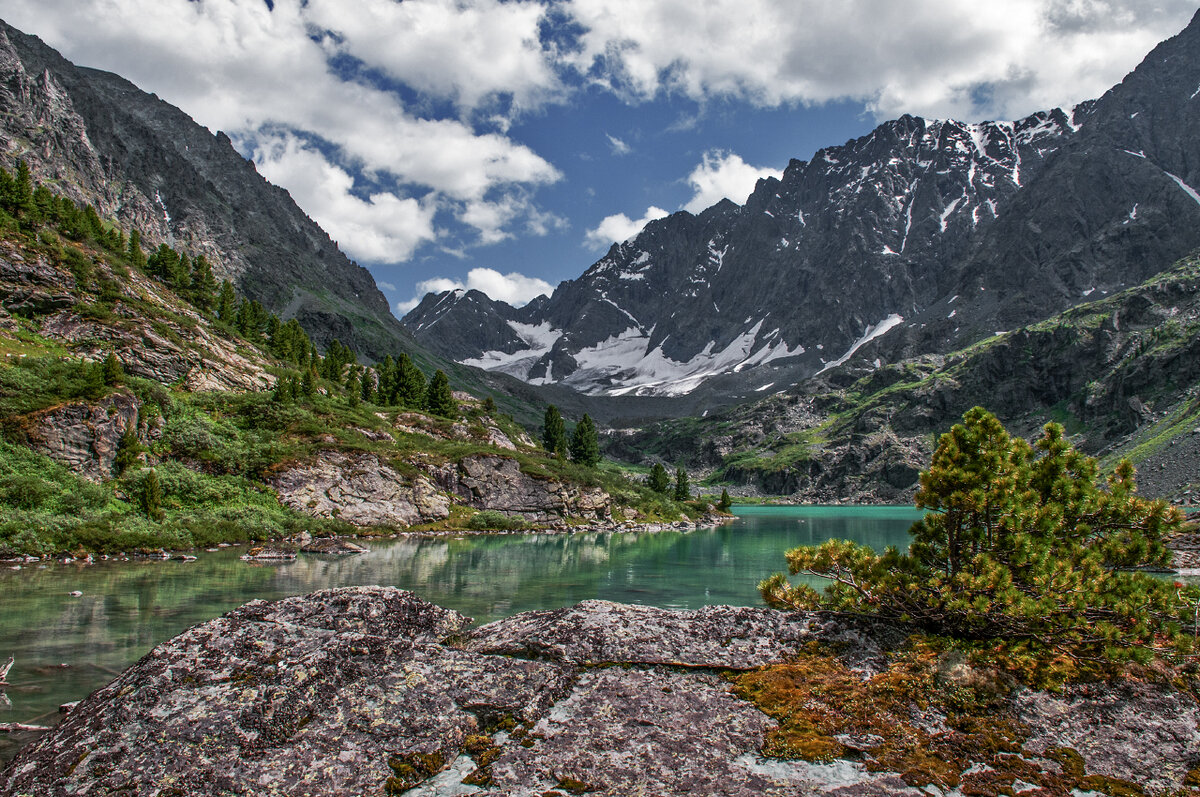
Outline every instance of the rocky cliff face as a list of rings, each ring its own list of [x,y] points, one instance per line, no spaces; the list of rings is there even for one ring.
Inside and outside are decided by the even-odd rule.
[[[1019,121],[970,124],[906,117],[880,125],[871,135],[790,163],[781,180],[762,180],[742,207],[726,200],[696,216],[682,212],[650,224],[638,236],[613,248],[577,280],[562,283],[550,298],[516,310],[476,293],[455,292],[427,298],[404,319],[420,341],[455,359],[539,383],[559,383],[593,395],[683,395],[699,390],[751,399],[755,391],[777,390],[845,362],[889,362],[924,353],[942,353],[1146,279],[1200,244],[1200,138],[1194,133],[1200,117],[1200,15],[1185,31],[1156,48],[1125,81],[1096,102],[1037,113]]]
[[[112,477],[114,462],[122,436],[128,428],[138,429],[140,401],[128,393],[117,392],[98,402],[92,403],[79,402],[66,405],[41,413],[33,420],[27,432],[28,444],[88,479],[98,482]]]
[[[601,520],[610,516],[612,498],[603,491],[523,474],[516,460],[498,456],[472,456],[439,466],[424,465],[426,473],[412,477],[403,475],[373,455],[354,456],[332,451],[321,453],[309,463],[290,467],[269,480],[286,506],[319,517],[335,517],[359,527],[382,526],[403,527],[446,519],[451,502],[477,510],[496,511],[539,524],[571,518]]]
[[[347,259],[323,230],[297,207],[287,192],[266,182],[221,132],[214,136],[178,109],[113,74],[77,67],[38,40],[0,22],[0,139],[9,167],[18,156],[27,159],[36,178],[82,201],[93,202],[102,215],[140,229],[148,245],[166,242],[195,254],[204,252],[220,276],[233,278],[242,292],[285,318],[296,317],[319,346],[337,338],[369,358],[419,349],[395,318],[368,272]]]
[[[762,754],[776,723],[733,686],[740,676],[788,661],[814,644],[838,650],[848,683],[879,676],[898,637],[882,628],[858,627],[834,618],[750,608],[710,607],[685,613],[589,600],[570,609],[527,613],[468,631],[469,619],[393,588],[361,587],[327,591],[270,603],[256,601],[166,642],[69,713],[58,728],[21,751],[0,775],[0,794],[54,796],[90,792],[289,795],[558,795],[571,794],[870,795],[919,797],[933,778],[964,793],[995,794],[1023,786],[1046,793],[1161,793],[1180,788],[1192,764],[1200,709],[1187,695],[1143,683],[1093,684],[1054,695],[1015,689],[991,723],[1021,722],[1014,748],[946,747],[968,731],[930,704],[913,715],[942,755],[938,775],[916,769],[900,772],[874,765],[873,751],[883,742],[847,724],[838,744],[847,754],[818,763]],[[947,659],[932,686],[971,695],[983,673]]]

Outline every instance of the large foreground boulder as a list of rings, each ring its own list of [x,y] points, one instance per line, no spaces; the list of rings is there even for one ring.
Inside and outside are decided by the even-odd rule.
[[[467,618],[394,588],[359,587],[325,591],[269,603],[256,601],[166,642],[72,711],[59,727],[20,752],[0,776],[0,795],[197,795],[558,795],[926,795],[899,772],[871,771],[859,760],[839,758],[822,763],[762,757],[762,748],[777,722],[734,693],[735,674],[790,660],[816,642],[841,653],[846,666],[863,678],[879,672],[886,654],[876,641],[889,635],[825,617],[748,608],[714,607],[682,612],[590,600],[563,610],[526,613],[469,631]],[[1197,742],[1194,702],[1093,689],[1092,694],[1022,700],[1021,708],[1041,748],[1056,747],[1055,733],[1080,746],[1081,762],[1091,770],[1118,761],[1122,776],[1157,790],[1177,788]],[[1137,726],[1139,733],[1102,725],[1104,716]],[[1126,739],[1115,758],[1105,750]]]

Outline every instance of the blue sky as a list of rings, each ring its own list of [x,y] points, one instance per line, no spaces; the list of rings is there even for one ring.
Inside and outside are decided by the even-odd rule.
[[[646,219],[685,208],[698,210],[725,196],[741,203],[761,175],[778,174],[792,157],[807,159],[820,147],[842,143],[901,113],[968,120],[1007,119],[1097,96],[1133,68],[1156,43],[1182,29],[1196,10],[1195,0],[1018,0],[987,4],[940,0],[555,0],[0,0],[0,18],[43,39],[77,63],[114,71],[180,107],[213,131],[224,130],[267,178],[286,188],[352,258],[369,268],[399,316],[426,291],[467,285],[518,305],[582,272],[613,242],[632,235]]]

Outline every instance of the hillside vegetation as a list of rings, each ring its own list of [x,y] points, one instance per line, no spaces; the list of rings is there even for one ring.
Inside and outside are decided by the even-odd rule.
[[[0,553],[112,552],[201,546],[223,541],[266,540],[298,534],[387,533],[406,527],[428,530],[503,528],[625,520],[678,520],[681,506],[632,482],[612,466],[585,467],[548,454],[492,402],[453,392],[444,373],[426,374],[404,354],[369,366],[335,339],[321,355],[295,320],[283,321],[254,301],[237,296],[228,282],[218,286],[203,256],[192,257],[165,244],[146,254],[135,230],[128,235],[95,212],[34,183],[20,163],[14,173],[0,171],[0,474]],[[280,484],[330,460],[375,468],[373,488],[386,498],[428,483],[433,509],[383,523],[339,517],[339,507],[281,501]],[[533,507],[486,489],[489,483],[469,484],[456,467],[472,460],[500,468],[509,461],[556,503]]]

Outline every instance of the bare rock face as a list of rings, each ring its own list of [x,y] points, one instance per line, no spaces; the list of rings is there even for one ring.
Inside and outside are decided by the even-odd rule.
[[[314,461],[292,467],[269,480],[284,504],[299,511],[321,517],[337,517],[356,526],[388,526],[403,527],[447,518],[451,501],[477,509],[498,511],[536,521],[548,521],[565,517],[608,518],[612,500],[604,490],[567,485],[560,482],[535,478],[522,472],[518,461],[498,456],[476,456],[440,466],[426,466],[428,475],[405,476],[370,454],[347,454],[332,451],[320,453]]]
[[[534,797],[585,793],[602,797],[633,795],[819,795],[920,797],[931,792],[908,785],[900,772],[870,772],[860,760],[836,759],[825,763],[763,758],[760,751],[776,722],[736,695],[725,673],[793,660],[808,642],[819,641],[867,662],[880,652],[870,638],[878,629],[855,629],[828,617],[723,606],[681,612],[589,600],[570,609],[519,615],[470,631],[467,618],[394,588],[356,586],[245,606],[167,641],[70,712],[58,727],[20,752],[0,775],[0,797],[94,794],[355,797],[363,795]],[[1178,789],[1196,750],[1196,704],[1142,684],[1113,688],[1089,686],[1061,696],[1018,693],[1014,706],[1031,731],[1030,752],[1076,745],[1089,773],[1109,774],[1155,793]]]
[[[1019,694],[1017,702],[1021,720],[1035,732],[1027,747],[1035,752],[1057,747],[1067,747],[1077,751],[1088,771],[1104,776],[1134,780],[1152,791],[1167,791],[1177,788],[1196,763],[1197,744],[1200,739],[1199,715],[1195,702],[1177,693],[1146,683],[1123,683],[1118,685],[1094,684],[1073,687],[1058,695],[1029,691]]]
[[[337,517],[356,526],[391,526],[406,527],[417,523],[447,518],[449,502],[426,477],[419,476],[412,480],[369,454],[349,455],[338,452],[325,452],[312,462],[289,469],[271,479],[270,484],[278,491],[281,502],[296,510],[320,517]]]
[[[860,664],[882,656],[877,644],[854,630],[832,621],[801,614],[787,614],[763,608],[710,606],[686,612],[588,599],[567,609],[527,612],[486,625],[474,634],[466,647],[476,652],[537,658],[584,666],[619,661],[690,667],[716,667],[745,670],[785,660],[804,644],[817,639],[836,640],[855,648]],[[694,632],[697,627],[705,629],[701,635]]]
[[[531,520],[548,520],[563,516],[607,517],[611,509],[611,497],[601,489],[571,486],[555,481],[536,478],[522,472],[517,460],[496,456],[475,456],[438,468],[431,474],[442,489],[455,496],[459,501],[480,510],[492,510],[522,515]]]
[[[92,403],[82,402],[69,404],[48,410],[36,416],[28,433],[30,445],[84,477],[96,481],[112,476],[113,463],[122,436],[127,428],[137,425],[140,400],[127,392],[117,392],[102,400]]]

